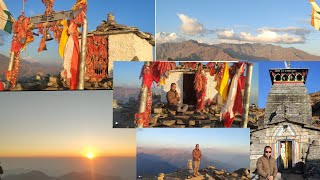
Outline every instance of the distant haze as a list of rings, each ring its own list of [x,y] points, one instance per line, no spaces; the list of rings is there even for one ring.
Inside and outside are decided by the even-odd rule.
[[[96,173],[108,176],[110,175],[115,176],[119,176],[125,179],[131,179],[135,177],[135,170],[136,164],[135,157],[122,158],[120,157],[103,157],[97,158],[92,161],[84,158],[30,158],[0,158],[1,164],[4,170],[4,176],[16,174],[20,174],[30,172],[31,170],[35,170],[40,171],[44,173],[49,176],[56,177],[64,175],[73,172],[87,172],[92,170]]]
[[[171,129],[167,128],[161,129],[163,128],[154,129],[141,129],[137,130],[137,175],[153,175],[161,172],[164,173],[169,173],[182,168],[186,169],[188,160],[192,158],[192,151],[198,143],[203,156],[200,167],[210,166],[214,166],[220,169],[224,169],[230,172],[243,168],[249,167],[250,155],[250,130],[247,128],[210,128],[206,129],[200,128],[175,128]]]

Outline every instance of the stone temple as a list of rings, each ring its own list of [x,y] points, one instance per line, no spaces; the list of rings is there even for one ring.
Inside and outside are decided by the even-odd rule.
[[[271,69],[269,71],[272,84],[272,87],[269,93],[266,105],[264,119],[260,121],[257,128],[253,129],[251,127],[251,149],[250,162],[251,172],[256,171],[256,163],[258,158],[263,155],[263,148],[268,145],[272,147],[273,150],[272,155],[276,160],[278,168],[280,172],[289,170],[293,170],[307,173],[309,168],[320,172],[320,148],[319,144],[320,134],[320,128],[316,127],[312,125],[312,110],[310,98],[305,84],[307,79],[308,69]]]

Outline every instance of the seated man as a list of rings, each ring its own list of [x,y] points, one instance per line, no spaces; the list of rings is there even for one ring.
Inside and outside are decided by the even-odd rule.
[[[178,112],[182,112],[183,113],[187,111],[188,107],[188,105],[186,104],[179,104],[180,99],[179,95],[176,90],[176,84],[174,83],[172,83],[171,86],[170,92],[169,90],[166,96],[169,108]]]

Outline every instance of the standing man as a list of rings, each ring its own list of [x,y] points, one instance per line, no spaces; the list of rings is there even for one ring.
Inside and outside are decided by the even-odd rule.
[[[194,167],[194,171],[193,169],[194,176],[196,176],[201,175],[198,172],[200,164],[201,156],[201,152],[199,148],[199,144],[196,144],[195,148],[192,153],[193,157]]]
[[[179,104],[180,98],[180,97],[177,91],[176,90],[176,84],[174,83],[171,84],[171,88],[168,92],[166,96],[168,105],[170,109],[174,110],[178,112],[182,112],[183,113],[187,111],[188,107],[188,105],[186,104]]]
[[[262,180],[274,180],[276,177],[278,172],[276,163],[275,159],[271,157],[272,149],[270,146],[266,146],[264,149],[264,155],[258,159],[257,164],[257,170],[259,175],[259,179]]]

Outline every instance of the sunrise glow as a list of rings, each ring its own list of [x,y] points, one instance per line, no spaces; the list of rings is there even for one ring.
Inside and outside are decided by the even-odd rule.
[[[92,152],[88,152],[86,155],[87,158],[91,160],[95,157],[94,153]]]

